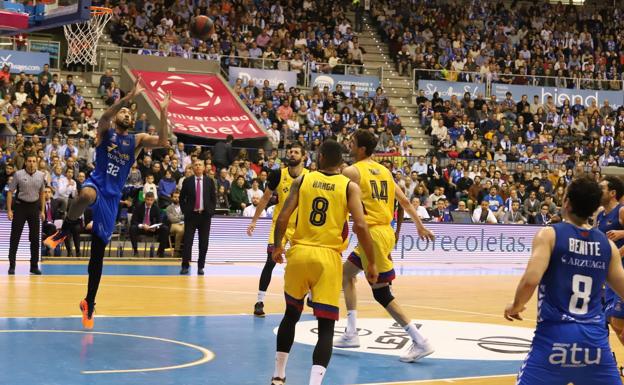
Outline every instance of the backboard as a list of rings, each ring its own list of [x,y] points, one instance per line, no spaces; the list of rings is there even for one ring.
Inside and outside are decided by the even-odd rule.
[[[91,0],[26,0],[4,1],[0,0],[0,35],[12,35],[37,31],[59,27],[63,25],[76,23],[88,20],[90,16],[90,12]],[[28,17],[27,25],[23,21],[24,17]]]

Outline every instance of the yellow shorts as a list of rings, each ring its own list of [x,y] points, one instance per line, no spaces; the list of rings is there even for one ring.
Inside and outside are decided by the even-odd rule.
[[[375,262],[379,275],[377,283],[390,282],[395,279],[395,273],[391,256],[391,252],[395,246],[395,233],[393,228],[389,225],[378,225],[369,227],[370,234],[373,241],[373,246],[375,257]],[[349,261],[362,270],[366,270],[368,261],[362,247],[358,244],[348,258]]]
[[[267,249],[267,253],[272,254],[274,245],[274,237],[275,225],[275,221],[273,221],[271,227],[269,235],[269,237]],[[295,230],[295,226],[289,226],[286,231],[286,232],[284,236],[283,243],[284,245],[289,242],[292,238],[294,234]]]
[[[338,320],[339,316],[339,301],[342,285],[342,266],[341,255],[335,250],[327,248],[297,244],[288,249],[286,256],[287,262],[284,279],[284,289],[286,302],[302,311],[305,297],[311,290],[313,300],[310,304],[314,310],[314,315],[319,318]]]

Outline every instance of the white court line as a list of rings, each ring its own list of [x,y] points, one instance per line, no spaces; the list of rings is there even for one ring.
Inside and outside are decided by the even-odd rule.
[[[234,294],[248,295],[252,296],[257,295],[257,292],[235,291],[229,290],[223,290],[196,288],[173,287],[159,286],[129,285],[119,284],[103,284],[99,287],[120,287],[127,288],[150,289],[172,290],[187,291],[195,291]],[[494,314],[446,308],[416,305],[401,303],[401,307],[408,307],[417,309],[434,310],[463,314],[475,315],[493,318],[503,318],[503,314]],[[28,280],[30,281],[19,281],[23,283],[42,285],[59,285],[82,286],[87,286],[83,283],[63,282],[47,282]],[[265,293],[268,296],[282,297],[284,294]],[[376,304],[376,301],[358,301],[359,303]],[[532,319],[524,318],[525,321],[536,322]]]
[[[372,383],[356,384],[359,385],[389,385],[412,384],[417,384],[431,382],[445,382],[452,383],[458,381],[470,380],[477,379],[484,379],[503,378],[508,377],[517,376],[517,374],[508,374],[504,375],[494,375],[482,376],[464,377],[448,378],[436,379],[418,380],[408,381],[394,382]]]
[[[213,352],[203,347],[185,342],[157,337],[130,334],[107,332],[82,331],[68,330],[0,330],[0,333],[64,333],[90,335],[108,335],[158,341],[168,343],[184,346],[198,351],[202,353],[202,357],[197,360],[183,364],[167,366],[135,369],[105,370],[101,370],[81,371],[82,374],[101,374],[124,373],[152,372],[157,371],[163,371],[181,369],[201,365],[213,360],[215,356]]]
[[[251,314],[249,313],[209,314],[175,314],[177,313],[170,314],[148,315],[105,315],[99,313],[95,315],[99,318],[148,318],[171,317],[216,317],[239,316],[248,316]],[[46,316],[22,316],[0,317],[0,320],[7,319],[48,319],[71,318],[82,318],[82,315],[77,315],[73,313],[68,315]],[[283,311],[278,313],[264,313],[267,315],[284,315]]]

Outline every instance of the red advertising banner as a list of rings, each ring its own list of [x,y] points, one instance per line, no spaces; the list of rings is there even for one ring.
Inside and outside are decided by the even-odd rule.
[[[213,139],[225,139],[227,135],[233,135],[234,139],[241,139],[260,138],[266,136],[262,128],[256,123],[251,114],[232,94],[225,83],[216,75],[193,74],[143,71],[133,70],[134,76],[141,76],[150,101],[156,105],[163,99],[167,92],[171,92],[172,98],[168,111],[169,122],[173,127],[173,133],[184,134]]]

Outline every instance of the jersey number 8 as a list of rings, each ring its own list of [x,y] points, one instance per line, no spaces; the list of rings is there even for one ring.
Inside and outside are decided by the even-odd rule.
[[[573,314],[582,315],[586,314],[588,311],[588,307],[590,299],[592,284],[592,277],[577,274],[572,277],[572,294],[569,305],[569,312]]]
[[[311,224],[315,226],[321,226],[325,224],[327,217],[327,211],[329,207],[329,201],[325,198],[320,197],[316,197],[312,202],[312,210],[310,214],[310,218],[309,219]]]

